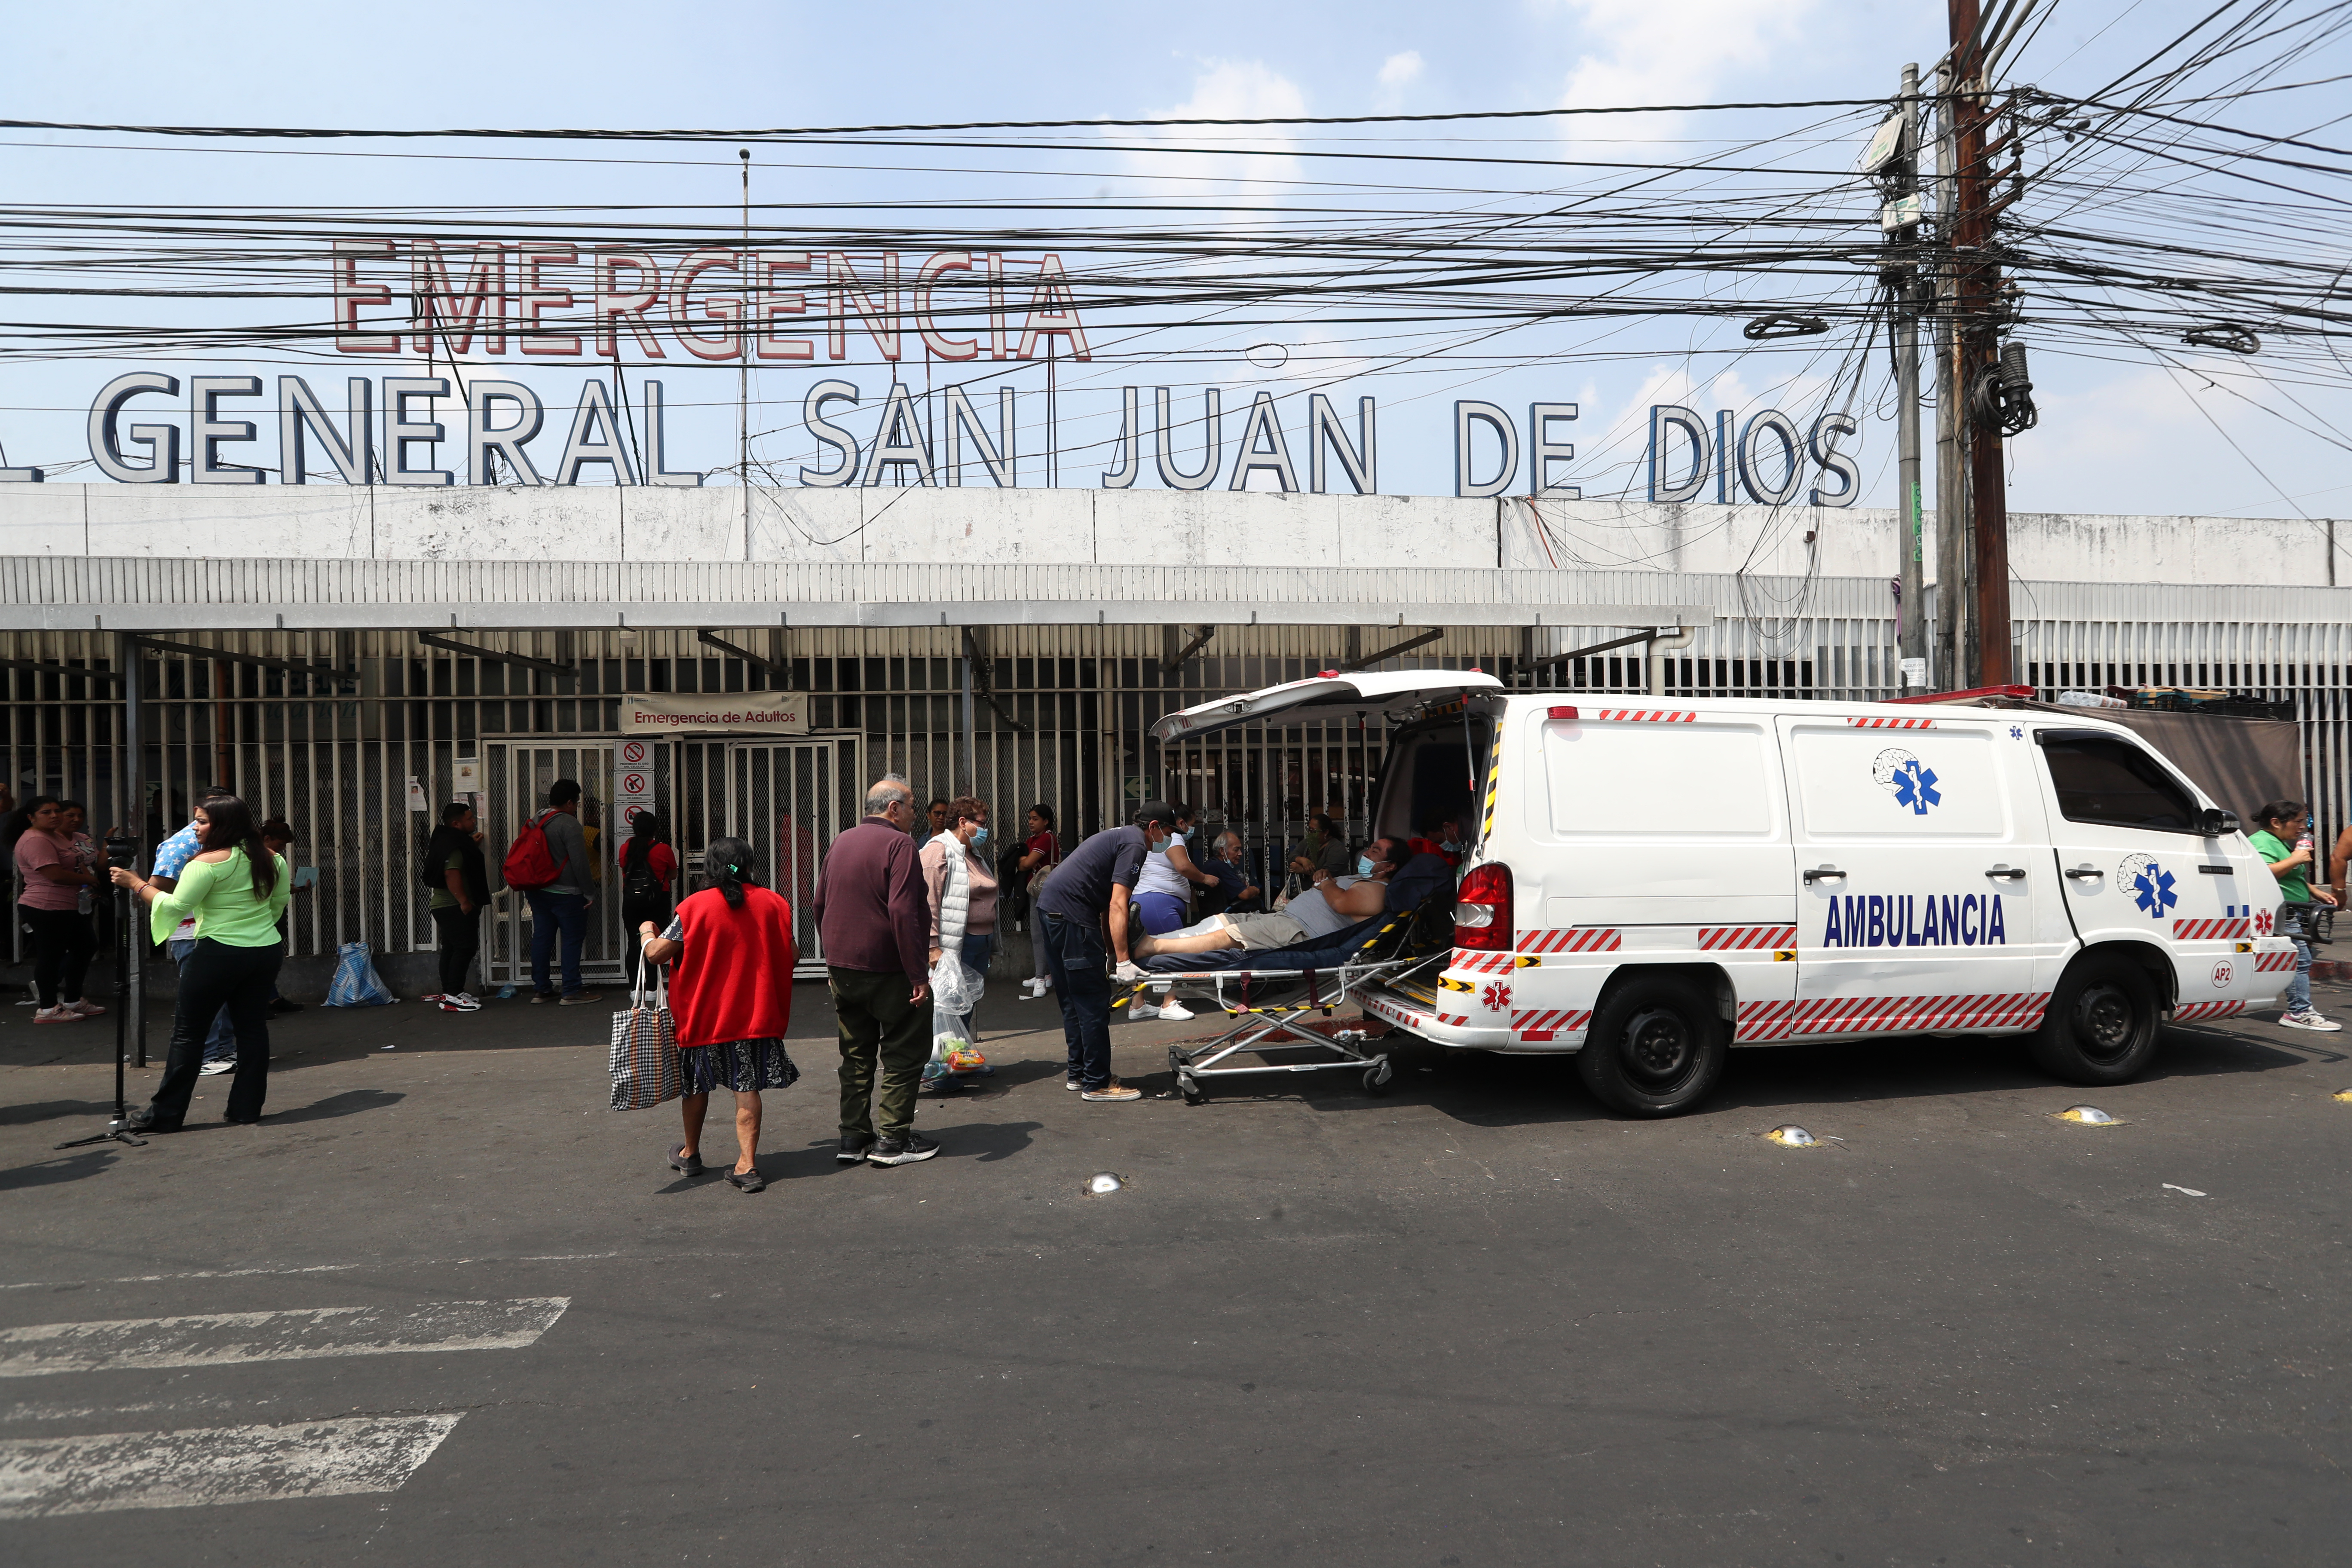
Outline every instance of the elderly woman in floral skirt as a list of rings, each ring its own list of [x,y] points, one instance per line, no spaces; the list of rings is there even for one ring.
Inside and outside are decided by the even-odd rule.
[[[670,1154],[669,1164],[690,1178],[704,1173],[699,1142],[711,1091],[729,1089],[735,1098],[739,1158],[726,1181],[746,1194],[765,1190],[756,1162],[763,1089],[788,1088],[800,1076],[784,1047],[797,952],[788,900],[755,882],[753,848],[740,838],[724,837],[711,841],[704,858],[709,887],[681,900],[667,930],[657,932],[650,921],[639,924],[642,955],[649,963],[671,966],[670,1002],[686,1092],[680,1100],[685,1141]]]

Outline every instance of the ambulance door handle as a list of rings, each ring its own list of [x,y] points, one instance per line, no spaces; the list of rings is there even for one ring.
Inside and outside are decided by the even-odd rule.
[[[1817,881],[1830,879],[1844,879],[1847,874],[1835,868],[1824,866],[1820,868],[1804,869],[1801,879],[1805,884],[1810,885]]]
[[[2028,874],[2025,869],[2011,868],[2005,865],[1998,865],[1987,871],[1985,875],[1991,879],[2012,880],[2023,879]]]
[[[2066,870],[2064,875],[2071,879],[2089,881],[2100,879],[2105,875],[2104,871],[2096,868],[2085,865]]]

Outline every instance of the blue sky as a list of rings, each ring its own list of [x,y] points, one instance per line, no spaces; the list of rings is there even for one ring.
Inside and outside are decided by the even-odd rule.
[[[1905,60],[1930,61],[1942,47],[1941,5],[1798,1],[1764,8],[1735,0],[1553,0],[1553,4],[1349,6],[708,5],[683,12],[597,4],[425,11],[407,37],[383,12],[260,5],[215,16],[162,5],[117,6],[94,28],[86,12],[24,7],[12,21],[13,116],[142,123],[558,126],[751,126],[991,119],[1412,112],[1601,104],[1863,97],[1890,90]],[[2014,509],[2288,515],[2352,510],[2342,447],[2285,426],[2223,389],[2261,362],[2176,363],[2048,352],[2036,357],[2043,425],[2011,446]],[[173,205],[524,205],[596,201],[728,204],[737,189],[731,147],[585,149],[599,163],[542,161],[583,148],[473,143],[339,143],[342,152],[462,154],[445,158],[330,156],[274,143],[234,153],[124,150],[121,138],[0,132],[14,200]],[[1515,338],[1513,366],[1465,360],[1335,380],[1342,408],[1365,391],[1380,397],[1382,489],[1449,492],[1453,399],[1577,402],[1580,458],[1566,472],[1592,496],[1621,491],[1633,474],[1642,410],[1662,396],[1746,413],[1782,405],[1803,425],[1834,397],[1832,360],[1689,353],[1697,339],[1685,321],[1567,323]],[[760,201],[1165,194],[1174,174],[1229,195],[1318,177],[1328,163],[1116,151],[1081,137],[1069,151],[952,156],[761,149],[755,178]],[[1062,484],[1088,484],[1108,461],[1122,384],[1223,387],[1229,447],[1252,390],[1277,392],[1296,446],[1303,392],[1332,335],[1301,321],[1295,331],[1176,334],[1171,367],[1061,366]],[[2021,67],[2057,89],[2092,85],[2210,6],[2065,0]],[[131,363],[0,363],[0,435],[13,461],[63,463],[84,455],[80,409],[106,377]],[[814,451],[798,421],[800,394],[822,374],[858,383],[871,416],[893,374],[868,352],[861,363],[760,372],[761,455],[782,472]],[[674,363],[672,461],[712,468],[732,460],[734,371]],[[1576,143],[1670,147],[1757,132],[1788,116],[1647,117]],[[1866,501],[1891,503],[1893,426],[1865,407],[1860,446]],[[560,435],[583,373],[513,369],[497,370],[540,387]],[[2339,391],[2297,388],[2313,423],[2341,437],[2348,404]],[[1297,356],[1279,374],[1260,371],[1244,351],[1279,340]],[[187,371],[299,369],[245,353]],[[948,371],[912,355],[897,371],[911,386]],[[1557,130],[1482,132],[1558,149]],[[343,365],[312,363],[312,384],[339,393]],[[90,320],[117,320],[145,304],[91,308]],[[1041,366],[1014,382],[1041,395]]]

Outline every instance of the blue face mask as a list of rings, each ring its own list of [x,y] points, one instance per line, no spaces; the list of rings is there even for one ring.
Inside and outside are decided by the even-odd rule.
[[[982,826],[975,830],[970,841],[971,846],[975,847],[985,842],[990,835],[986,826]]]
[[[1368,877],[1371,875],[1374,869],[1375,863],[1370,857],[1359,855],[1356,864],[1359,875]]]

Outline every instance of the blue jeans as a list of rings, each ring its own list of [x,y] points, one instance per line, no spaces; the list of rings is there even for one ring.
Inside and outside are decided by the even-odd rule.
[[[550,981],[551,962],[560,934],[562,944],[561,971],[562,994],[572,995],[582,992],[581,958],[586,929],[587,897],[580,894],[557,894],[533,890],[525,894],[533,917],[532,973],[535,992],[543,995],[554,993]]]
[[[1164,935],[1187,924],[1187,901],[1174,895],[1161,893],[1138,893],[1133,900],[1145,931],[1153,936]]]
[[[1108,1028],[1111,993],[1104,948],[1094,922],[1078,922],[1048,912],[1040,916],[1039,931],[1045,947],[1055,994],[1061,1009],[1067,1052],[1067,1071],[1086,1089],[1101,1089],[1110,1079],[1110,1045]]]
[[[2313,949],[2309,942],[2297,936],[2294,943],[2296,959],[2294,973],[2286,991],[2285,1010],[2291,1013],[2312,1011],[2309,977],[2314,960]]]
[[[224,1005],[214,1020],[203,1047],[203,1059],[207,1064],[218,1061],[235,1061],[236,1055],[233,1025],[227,1007]],[[194,938],[176,938],[166,941],[167,955],[174,963],[184,985],[187,976],[187,964],[197,945]]]

